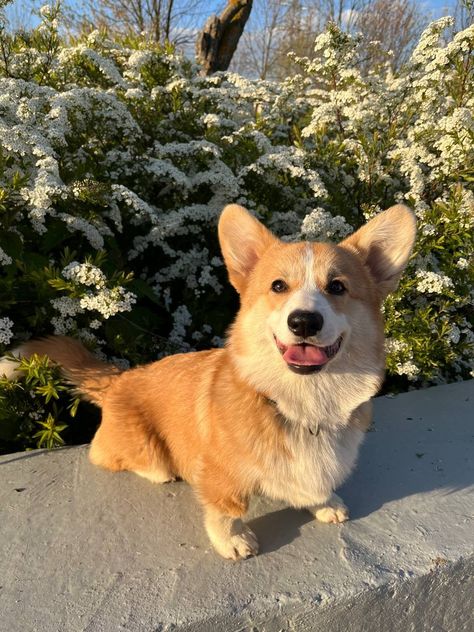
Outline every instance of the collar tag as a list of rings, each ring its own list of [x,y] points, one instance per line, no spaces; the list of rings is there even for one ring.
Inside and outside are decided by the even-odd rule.
[[[266,400],[268,404],[272,406],[275,410],[276,414],[286,422],[284,423],[291,423],[281,412],[278,407],[278,405],[277,401],[271,399],[267,397],[266,396]],[[316,428],[308,427],[308,429],[309,433],[313,436],[318,436],[320,432],[320,428],[319,423]]]

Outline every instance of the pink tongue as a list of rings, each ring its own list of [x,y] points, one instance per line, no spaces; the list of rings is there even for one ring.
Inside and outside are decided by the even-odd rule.
[[[328,357],[323,349],[312,345],[290,345],[288,347],[283,355],[284,360],[289,364],[306,365],[320,365],[324,364],[328,361]]]

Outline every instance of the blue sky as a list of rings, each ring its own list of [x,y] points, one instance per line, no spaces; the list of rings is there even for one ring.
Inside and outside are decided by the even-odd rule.
[[[37,9],[43,5],[54,0],[14,0],[6,7],[6,13],[13,23],[17,22],[26,23],[33,26],[38,21],[31,9],[32,7]],[[449,8],[454,6],[456,0],[425,0],[419,2],[420,6],[425,7],[427,13],[432,13],[434,18],[451,13]],[[210,0],[204,4],[205,8],[202,20],[204,24],[207,17],[221,8],[225,4],[225,0]],[[80,0],[65,0],[65,4],[72,6],[80,7],[82,3]]]

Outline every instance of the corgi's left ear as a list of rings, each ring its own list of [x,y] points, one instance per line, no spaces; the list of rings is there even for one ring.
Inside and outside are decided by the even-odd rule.
[[[230,281],[237,291],[241,293],[245,287],[249,274],[265,250],[273,243],[277,243],[278,239],[244,208],[236,204],[232,204],[225,207],[219,219],[218,231],[221,248],[228,272]]]
[[[354,249],[369,269],[378,286],[381,296],[385,297],[395,290],[412,251],[416,235],[416,222],[414,213],[406,206],[398,204],[377,215],[365,225],[343,241],[340,246]]]

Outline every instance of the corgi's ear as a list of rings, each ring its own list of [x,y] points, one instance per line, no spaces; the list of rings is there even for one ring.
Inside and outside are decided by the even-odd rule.
[[[414,213],[406,206],[398,204],[377,215],[357,231],[342,242],[341,246],[355,250],[369,269],[372,276],[377,283],[381,297],[385,297],[396,289],[398,282],[411,254],[416,235],[416,222]]]
[[[244,208],[236,204],[232,204],[225,207],[220,217],[218,228],[219,240],[231,283],[240,294],[244,288],[249,274],[265,250],[272,244],[278,242],[277,238]]]

